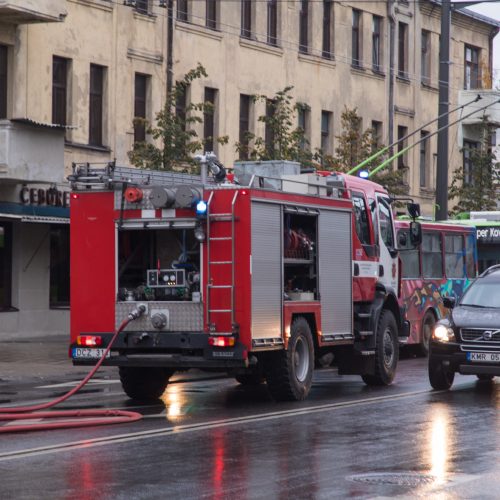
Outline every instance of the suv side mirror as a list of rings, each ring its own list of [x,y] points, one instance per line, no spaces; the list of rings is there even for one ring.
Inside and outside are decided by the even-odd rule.
[[[453,309],[455,305],[456,301],[455,297],[444,297],[442,298],[444,307],[448,308],[449,309]]]
[[[420,222],[412,221],[410,225],[409,231],[411,244],[415,247],[420,245],[422,241],[422,230]]]

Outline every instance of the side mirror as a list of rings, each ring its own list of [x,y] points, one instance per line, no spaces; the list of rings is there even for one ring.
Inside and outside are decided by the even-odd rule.
[[[420,205],[417,203],[412,203],[414,202],[410,203],[407,203],[407,209],[410,216],[413,219],[420,217]]]
[[[444,307],[448,308],[449,309],[453,309],[455,305],[456,301],[455,297],[444,297],[442,298]]]
[[[422,240],[422,230],[420,222],[412,221],[410,225],[409,231],[411,244],[415,247],[419,246],[421,244]]]

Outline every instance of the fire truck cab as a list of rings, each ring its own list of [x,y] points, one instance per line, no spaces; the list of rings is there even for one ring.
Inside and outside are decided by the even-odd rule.
[[[71,356],[75,365],[96,364],[121,322],[140,305],[141,317],[129,323],[114,343],[104,364],[118,366],[123,389],[132,399],[149,400],[160,397],[174,371],[195,368],[227,372],[243,384],[266,383],[275,400],[302,400],[308,395],[314,367],[336,365],[340,374],[359,374],[369,385],[387,385],[393,381],[398,361],[398,345],[407,339],[409,330],[398,304],[400,278],[391,201],[385,189],[372,182],[343,174],[315,173],[270,177],[254,174],[244,185],[218,178],[109,166],[102,168],[76,164],[72,177],[71,218]]]

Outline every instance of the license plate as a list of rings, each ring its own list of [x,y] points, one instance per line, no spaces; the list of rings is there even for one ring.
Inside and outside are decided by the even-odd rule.
[[[75,359],[100,359],[103,355],[106,350],[105,348],[81,348],[77,347],[72,349],[72,357]],[[109,351],[106,357],[110,357],[110,353]]]
[[[500,353],[484,352],[467,352],[467,360],[471,362],[482,362],[491,363],[500,362]]]

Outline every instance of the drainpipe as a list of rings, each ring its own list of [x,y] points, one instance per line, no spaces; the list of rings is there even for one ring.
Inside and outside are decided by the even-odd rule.
[[[388,143],[391,144],[394,142],[394,66],[395,44],[395,27],[394,4],[393,0],[389,0],[387,3],[387,12],[389,23],[389,78],[388,101]],[[394,151],[390,150],[389,154],[392,155]]]
[[[166,86],[167,95],[170,95],[173,87],[173,0],[168,0],[167,9],[167,88]]]

